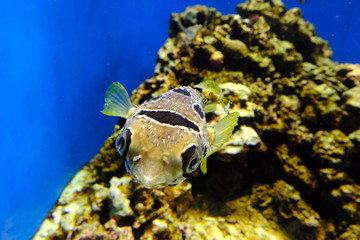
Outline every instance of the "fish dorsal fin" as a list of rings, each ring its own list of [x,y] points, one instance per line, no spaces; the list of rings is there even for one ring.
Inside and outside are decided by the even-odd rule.
[[[123,85],[118,82],[113,82],[108,88],[105,94],[105,99],[104,110],[100,112],[106,115],[113,116],[117,116],[125,118],[128,118],[129,113],[133,111],[133,105],[132,105],[128,94],[126,90],[123,86]]]
[[[211,80],[207,80],[196,85],[194,87],[201,89],[204,97],[205,103],[204,109],[205,113],[211,112],[215,110],[217,106],[218,105],[222,106],[225,112],[229,114],[229,108],[231,103],[230,99],[223,96],[222,91],[218,84],[215,82]]]
[[[231,136],[234,129],[237,125],[239,114],[238,112],[234,112],[230,114],[229,114],[224,118],[219,121],[214,127],[213,130],[209,128],[210,138],[210,146],[206,155],[202,161],[201,164],[200,168],[204,174],[207,170],[206,164],[207,160],[208,155],[209,156],[218,150],[230,137]]]

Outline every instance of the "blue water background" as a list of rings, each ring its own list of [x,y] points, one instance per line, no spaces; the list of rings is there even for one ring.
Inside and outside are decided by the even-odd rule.
[[[96,1],[34,1],[0,1],[0,112],[0,167],[1,171],[0,178],[0,239],[27,239],[32,236],[55,202],[64,187],[74,174],[97,153],[106,138],[111,135],[117,119],[102,115],[103,98],[106,88],[114,81],[121,81],[130,92],[143,81],[152,76],[157,52],[168,36],[168,25],[171,12],[183,12],[186,6],[199,3],[215,7],[224,14],[235,13],[235,5],[241,1],[222,1],[164,0],[122,1],[118,0]],[[360,0],[345,1],[331,0],[308,0],[302,5],[296,0],[288,0],[284,3],[289,7],[299,7],[303,10],[305,19],[314,24],[319,36],[329,41],[334,53],[334,60],[341,62],[360,62],[360,17]]]

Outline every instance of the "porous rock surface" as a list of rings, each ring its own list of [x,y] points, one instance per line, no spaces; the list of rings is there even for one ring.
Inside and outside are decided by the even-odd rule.
[[[206,80],[213,80],[219,83],[226,97],[232,100],[230,112],[239,111],[239,124],[230,140],[216,153],[208,159],[208,174],[197,171],[181,185],[160,189],[145,189],[133,182],[125,172],[123,164],[114,147],[115,135],[107,139],[99,154],[80,170],[69,183],[35,235],[33,239],[244,239],[358,239],[360,231],[360,66],[356,64],[338,64],[331,60],[332,52],[328,43],[317,36],[312,24],[304,20],[300,8],[287,9],[280,0],[252,0],[236,6],[237,14],[223,15],[214,9],[203,6],[188,7],[182,14],[172,13],[170,23],[170,37],[159,51],[154,76],[143,83],[132,95],[133,104],[138,104],[178,86],[185,85],[191,86]],[[210,125],[216,123],[225,113],[219,110],[206,115]]]

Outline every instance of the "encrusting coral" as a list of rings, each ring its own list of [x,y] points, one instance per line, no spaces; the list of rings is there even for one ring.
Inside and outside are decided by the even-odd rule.
[[[360,65],[334,63],[331,59],[332,52],[328,43],[317,36],[312,24],[304,20],[300,8],[287,9],[280,0],[252,0],[236,6],[238,14],[224,15],[212,8],[197,6],[187,8],[184,13],[171,15],[170,26],[170,37],[159,51],[154,76],[143,83],[132,94],[133,103],[138,104],[178,86],[185,85],[192,86],[206,80],[213,80],[219,83],[225,96],[233,101],[229,112],[240,112],[239,124],[230,140],[215,154],[209,159],[208,173],[204,175],[198,170],[182,184],[162,189],[145,189],[133,182],[125,172],[125,168],[114,147],[114,135],[107,140],[97,156],[81,169],[70,182],[32,239],[248,239],[357,239],[360,234],[360,124]],[[218,110],[206,116],[210,125],[218,121],[224,113]]]

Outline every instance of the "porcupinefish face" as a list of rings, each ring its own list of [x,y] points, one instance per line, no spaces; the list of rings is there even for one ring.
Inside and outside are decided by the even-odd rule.
[[[148,188],[160,188],[181,183],[188,175],[199,167],[203,173],[207,173],[206,158],[219,149],[230,137],[238,121],[239,112],[230,113],[219,121],[214,127],[207,127],[204,111],[209,112],[214,110],[217,104],[223,107],[225,111],[229,108],[230,100],[223,98],[220,87],[210,79],[195,86],[202,89],[206,97],[196,90],[190,87],[182,87],[171,90],[158,97],[152,99],[137,107],[133,106],[127,92],[122,84],[115,82],[110,85],[105,94],[105,101],[103,115],[116,116],[127,119],[125,125],[120,131],[115,143],[117,151],[125,160],[125,166],[128,173],[139,183]],[[204,98],[206,98],[206,106],[204,107]]]
[[[159,188],[180,183],[185,179],[187,175],[197,169],[208,148],[207,125],[203,108],[203,99],[201,93],[190,87],[181,87],[169,91],[140,105],[127,120],[123,131],[116,140],[116,147],[120,155],[126,159],[125,164],[127,172],[139,183],[148,188]]]

